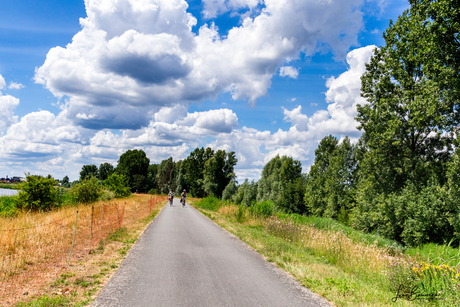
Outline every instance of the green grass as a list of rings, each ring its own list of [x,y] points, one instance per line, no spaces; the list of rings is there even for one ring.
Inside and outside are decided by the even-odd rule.
[[[4,183],[0,183],[0,188],[5,189],[11,189],[18,190],[19,188],[19,184],[12,184]]]
[[[0,217],[15,217],[19,212],[17,205],[18,198],[15,194],[15,196],[0,196]]]
[[[15,306],[18,307],[53,307],[68,306],[72,306],[72,302],[71,298],[61,295],[50,297],[46,295],[42,297],[27,303],[19,303]]]
[[[460,266],[460,248],[451,247],[450,244],[440,245],[432,243],[428,243],[421,246],[407,249],[406,252],[409,255],[416,258],[420,258],[420,260],[428,262],[435,265],[440,265],[445,264],[451,266]]]

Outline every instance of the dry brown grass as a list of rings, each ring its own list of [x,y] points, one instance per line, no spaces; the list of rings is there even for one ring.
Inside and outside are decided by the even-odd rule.
[[[152,197],[148,195],[135,195],[125,199],[119,199],[109,202],[100,202],[90,205],[80,205],[76,207],[67,207],[56,211],[44,213],[25,213],[14,219],[0,219],[0,305],[11,305],[25,294],[29,294],[35,288],[47,281],[53,280],[69,268],[80,262],[106,238],[120,228],[129,229],[136,226],[139,221],[151,213],[154,205],[161,201],[166,201],[164,197]],[[72,252],[69,262],[69,255],[72,248]],[[72,243],[75,234],[75,244]]]

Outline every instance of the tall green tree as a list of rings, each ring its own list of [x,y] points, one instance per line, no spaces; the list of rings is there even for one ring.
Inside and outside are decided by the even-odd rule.
[[[184,161],[184,165],[185,179],[189,186],[191,194],[196,197],[205,197],[204,184],[204,166],[207,160],[208,160],[214,155],[214,151],[209,147],[207,148],[197,148],[193,151],[190,154]]]
[[[354,214],[354,223],[356,227],[378,232],[409,245],[415,245],[430,241],[437,242],[452,237],[457,205],[449,199],[454,199],[452,175],[449,170],[457,140],[456,136],[460,118],[459,105],[460,75],[459,0],[410,0],[411,7],[402,14],[395,23],[391,22],[384,35],[386,45],[376,50],[362,77],[362,95],[369,103],[358,106],[359,129],[363,130],[362,141],[366,150],[360,163],[360,175],[356,198],[357,202]]]
[[[119,174],[125,175],[128,179],[128,184],[132,192],[146,192],[147,187],[146,182],[147,174],[150,161],[143,150],[133,149],[135,150],[129,150],[122,154],[118,160],[118,164],[115,171]]]
[[[323,216],[326,210],[328,193],[326,188],[327,172],[333,155],[338,145],[338,139],[330,135],[323,138],[320,142],[317,149],[315,151],[315,159],[307,177],[307,185],[305,195],[305,202],[310,214],[317,216]]]
[[[174,162],[172,157],[169,158],[164,160],[160,163],[156,177],[156,181],[158,185],[161,192],[162,193],[168,193],[171,188],[174,192],[176,188],[176,186],[174,181],[175,169],[175,162]]]
[[[114,169],[113,165],[107,162],[100,164],[98,172],[98,179],[102,180],[103,181],[107,179],[114,171]]]
[[[224,150],[218,150],[212,157],[205,162],[204,167],[204,182],[204,188],[205,192],[209,195],[214,195],[218,197],[222,197],[222,193],[225,188],[232,179],[233,181],[235,177],[234,170],[234,166],[236,165],[237,161],[234,151],[227,154]]]
[[[96,177],[97,179],[99,172],[98,174],[98,169],[96,165],[83,165],[82,169],[80,172],[80,181],[86,180],[91,178],[92,177]]]
[[[421,1],[424,5],[418,4],[414,1],[413,5],[401,15],[395,23],[391,22],[384,34],[386,45],[376,50],[362,77],[362,95],[369,103],[359,106],[357,119],[360,124],[358,128],[364,131],[363,139],[369,149],[365,159],[366,163],[364,169],[377,192],[387,193],[402,189],[408,181],[424,186],[433,177],[441,184],[445,183],[446,164],[453,150],[454,132],[459,122],[457,89],[451,87],[459,81],[442,81],[455,78],[454,68],[446,66],[445,61],[437,56],[444,53],[444,46],[438,45],[437,34],[433,35],[434,28],[432,20],[422,11],[422,7],[441,4],[447,1]]]

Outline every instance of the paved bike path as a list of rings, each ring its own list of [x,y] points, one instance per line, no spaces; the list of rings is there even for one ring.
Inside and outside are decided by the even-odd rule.
[[[145,231],[117,271],[91,306],[216,306],[330,306],[325,300],[303,287],[299,283],[272,264],[267,262],[257,253],[237,238],[188,205],[184,209],[177,198],[171,208],[168,203]]]

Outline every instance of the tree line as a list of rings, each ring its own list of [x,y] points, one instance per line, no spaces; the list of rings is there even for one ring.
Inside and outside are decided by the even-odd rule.
[[[210,148],[196,148],[185,160],[174,161],[172,157],[162,161],[158,164],[150,164],[150,160],[143,150],[129,150],[122,154],[119,159],[116,168],[109,163],[103,163],[98,167],[95,165],[84,165],[80,173],[80,180],[68,185],[77,184],[90,178],[95,178],[103,182],[115,174],[126,178],[126,183],[132,192],[157,194],[161,193],[165,194],[172,190],[179,194],[185,189],[189,194],[195,197],[203,197],[209,195],[213,195],[220,198],[226,186],[231,182],[235,182],[236,178],[234,171],[234,166],[238,163],[234,152],[227,153],[224,149],[215,151]]]

